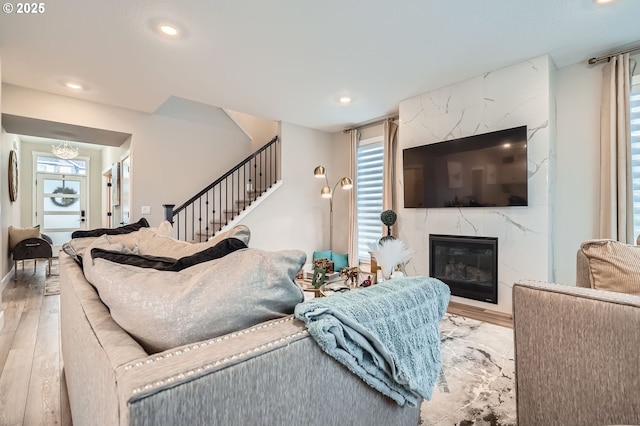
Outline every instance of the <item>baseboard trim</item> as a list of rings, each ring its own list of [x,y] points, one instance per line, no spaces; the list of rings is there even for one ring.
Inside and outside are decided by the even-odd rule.
[[[2,293],[11,279],[13,279],[15,271],[14,270],[15,268],[13,264],[11,268],[0,282],[0,293]],[[1,301],[1,296],[0,299]]]
[[[0,333],[3,329],[4,325],[4,312],[2,309],[2,294],[8,283],[10,279],[12,279],[14,271],[14,267],[12,265],[12,267],[9,271],[3,278],[0,282]]]
[[[463,304],[451,301],[449,304],[447,311],[452,314],[490,323],[509,328],[513,328],[513,320],[512,315],[500,312]]]

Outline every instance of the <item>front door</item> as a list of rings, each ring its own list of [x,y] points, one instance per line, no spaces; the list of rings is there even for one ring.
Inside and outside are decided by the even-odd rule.
[[[81,229],[87,229],[86,186],[86,176],[37,173],[37,206],[36,219],[41,228],[41,233],[45,234],[52,238],[54,246],[60,246],[66,242],[70,241],[72,232]]]

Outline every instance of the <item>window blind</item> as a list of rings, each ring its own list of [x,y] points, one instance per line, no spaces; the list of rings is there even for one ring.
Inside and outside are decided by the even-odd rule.
[[[384,148],[382,142],[359,145],[357,152],[356,176],[357,230],[358,256],[360,261],[369,261],[370,244],[379,240],[382,236],[382,225],[380,219],[383,203],[383,170]]]
[[[633,199],[633,215],[634,237],[640,236],[640,75],[633,76],[630,103],[630,118],[631,150],[632,183]]]

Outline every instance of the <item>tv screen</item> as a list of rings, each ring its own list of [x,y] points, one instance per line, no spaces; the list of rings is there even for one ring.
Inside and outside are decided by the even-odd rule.
[[[404,204],[407,208],[528,206],[527,171],[527,126],[522,126],[509,129],[409,148],[403,150]]]

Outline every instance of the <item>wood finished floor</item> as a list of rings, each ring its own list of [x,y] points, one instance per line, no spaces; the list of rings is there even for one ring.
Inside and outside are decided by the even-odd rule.
[[[33,274],[33,263],[26,262],[24,270],[20,267],[18,273],[18,282],[11,280],[3,292],[2,302],[6,323],[0,332],[0,426],[26,425],[72,425],[62,366],[60,343],[59,295],[44,297],[45,266],[46,262],[39,260],[36,275]]]

